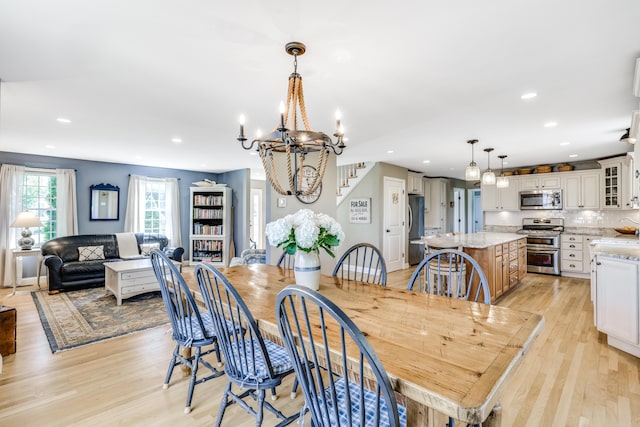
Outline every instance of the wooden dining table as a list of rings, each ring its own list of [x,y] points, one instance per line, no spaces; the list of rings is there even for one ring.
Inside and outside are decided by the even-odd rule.
[[[333,301],[356,323],[373,347],[387,372],[395,391],[403,397],[399,400],[407,406],[408,426],[424,426],[441,425],[439,420],[448,417],[471,424],[500,425],[500,417],[490,417],[491,411],[498,407],[501,389],[511,376],[544,325],[544,319],[540,315],[506,308],[353,281],[322,275],[319,292]],[[292,270],[264,264],[251,264],[220,269],[244,300],[266,337],[279,336],[275,308],[276,295],[285,287],[296,282]],[[197,292],[197,285],[193,272],[185,272],[184,276],[189,286]]]

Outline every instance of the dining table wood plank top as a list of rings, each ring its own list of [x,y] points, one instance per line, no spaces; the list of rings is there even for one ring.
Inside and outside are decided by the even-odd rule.
[[[374,349],[388,374],[395,391],[406,398],[410,426],[432,425],[434,411],[467,423],[483,423],[498,403],[501,389],[543,327],[544,319],[540,315],[502,307],[471,302],[412,291],[379,286],[322,275],[319,292],[337,304],[358,326]],[[292,270],[265,264],[250,264],[220,269],[244,300],[265,336],[279,336],[275,305],[277,294],[287,286],[296,283]],[[187,272],[183,274],[190,287],[196,291],[197,285],[193,273]]]

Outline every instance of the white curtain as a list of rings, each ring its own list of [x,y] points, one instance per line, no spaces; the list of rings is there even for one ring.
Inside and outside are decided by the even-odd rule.
[[[164,183],[165,187],[166,201],[166,209],[165,213],[166,223],[166,227],[165,234],[169,240],[169,244],[173,246],[181,246],[180,215],[178,179],[174,178],[152,178],[135,175],[130,176],[124,227],[124,232],[144,232],[145,206],[146,187],[147,183]]]
[[[174,178],[168,178],[165,180],[166,196],[166,211],[167,216],[166,233],[171,246],[182,246],[180,226],[180,216],[179,193],[179,189],[178,180]]]
[[[57,222],[56,237],[60,237],[74,235],[78,234],[77,206],[76,187],[76,181],[75,170],[71,169],[56,169],[57,197],[57,203],[56,207],[57,215]]]
[[[134,175],[130,175],[126,210],[125,215],[124,232],[144,232],[145,197],[146,177]]]
[[[20,211],[22,203],[22,192],[25,167],[21,166],[3,164],[0,169],[0,278],[5,286],[9,286],[13,284],[14,267],[12,250],[17,247],[18,234],[19,230],[9,227]]]

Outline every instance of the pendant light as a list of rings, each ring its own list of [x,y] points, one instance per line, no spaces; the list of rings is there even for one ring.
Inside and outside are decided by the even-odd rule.
[[[471,145],[472,149],[472,159],[470,163],[465,170],[465,180],[470,181],[476,181],[480,179],[480,169],[477,165],[474,160],[473,152],[473,145],[479,141],[475,139],[466,142]]]
[[[491,148],[487,148],[483,151],[487,152],[488,162],[488,166],[485,172],[483,173],[482,178],[482,183],[485,185],[494,185],[496,182],[496,178],[494,172],[491,170],[490,165],[490,153],[495,149]]]
[[[502,163],[501,164],[501,172],[499,177],[497,177],[496,182],[496,187],[499,188],[508,188],[509,186],[509,182],[508,178],[504,175],[504,159],[508,156],[506,155],[499,155],[498,158],[500,158]]]

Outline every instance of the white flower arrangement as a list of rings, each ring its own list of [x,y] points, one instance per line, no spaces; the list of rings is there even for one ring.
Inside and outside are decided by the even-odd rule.
[[[275,221],[271,222],[266,225],[266,235],[271,245],[282,248],[291,255],[295,254],[296,250],[299,249],[306,252],[317,251],[321,248],[325,250],[331,257],[335,256],[331,248],[338,247],[345,237],[344,233],[341,226],[334,218],[322,213],[317,214],[308,209],[302,209],[297,212],[286,216]]]

